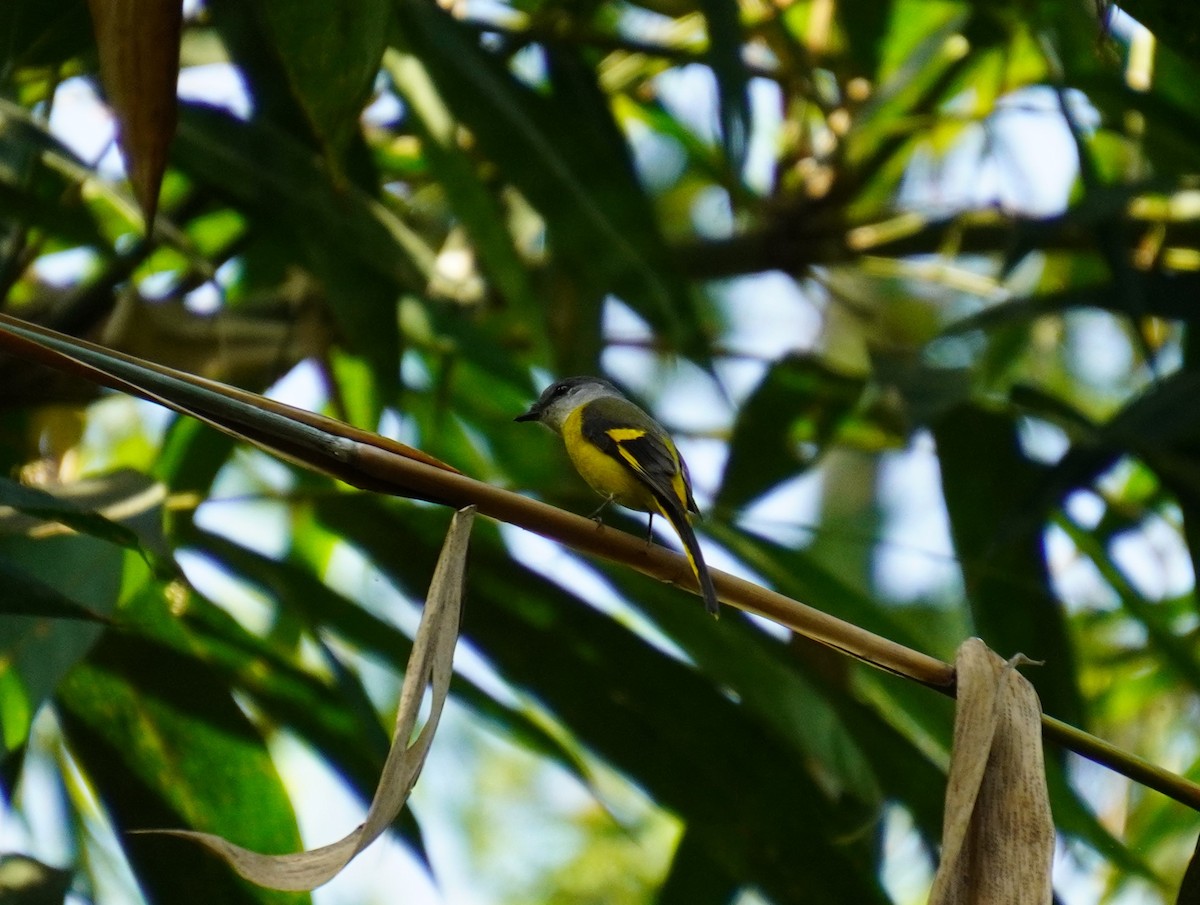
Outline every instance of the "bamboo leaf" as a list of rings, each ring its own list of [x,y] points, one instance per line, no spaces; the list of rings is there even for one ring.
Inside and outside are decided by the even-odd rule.
[[[608,292],[617,294],[689,354],[705,354],[692,299],[657,228],[653,211],[637,180],[624,139],[614,123],[607,99],[597,88],[594,73],[575,56],[558,48],[547,55],[551,92],[545,96],[518,81],[479,47],[470,34],[441,9],[422,0],[399,0],[398,24],[406,49],[422,60],[448,107],[546,220],[548,233],[572,279],[585,281],[583,296],[594,301],[594,318],[599,319],[598,303]]]
[[[435,255],[425,239],[384,204],[356,184],[339,183],[310,148],[283,129],[265,121],[244,122],[221,110],[189,103],[183,107],[174,160],[192,178],[229,198],[253,216],[257,227],[282,237],[283,246],[292,249],[320,282],[349,348],[367,359],[383,386],[394,387],[399,341],[394,305],[401,290],[424,291],[434,272]]]
[[[450,686],[462,598],[467,547],[474,511],[469,509],[455,514],[435,569],[401,693],[391,751],[364,823],[341,840],[311,851],[272,856],[238,846],[221,836],[191,831],[159,830],[152,832],[194,840],[215,853],[243,877],[262,886],[288,890],[310,890],[327,882],[393,823],[403,807],[424,765]],[[429,714],[420,732],[413,736],[427,688],[433,688]]]
[[[792,356],[775,363],[739,409],[717,500],[718,507],[736,511],[783,481],[799,474],[811,467],[843,424],[849,420],[865,389],[865,382],[860,378],[838,373],[812,357]]]
[[[176,823],[227,833],[248,844],[271,850],[294,848],[301,844],[293,812],[263,741],[222,682],[194,658],[132,634],[110,632],[85,663],[74,669],[57,693],[58,710],[71,753],[95,787],[117,829],[123,832]],[[194,848],[140,834],[123,836],[124,851],[153,900],[185,904],[217,901],[234,904],[307,902],[307,898],[258,890],[231,875],[221,864]]]
[[[182,21],[182,3],[168,0],[89,0],[99,54],[102,82],[120,123],[118,138],[128,166],[131,182],[146,219],[148,233],[152,230],[158,205],[159,191],[177,118],[176,94]]]
[[[306,115],[312,131],[321,141],[327,161],[335,173],[340,170],[340,161],[358,128],[359,116],[373,86],[385,44],[390,8],[389,0],[363,0],[349,4],[331,4],[316,0],[253,0],[282,63],[293,94]]]
[[[0,6],[0,34],[6,37],[0,44],[0,71],[9,76],[17,74],[27,67],[60,65],[85,50],[95,40],[85,0],[65,0],[51,6],[36,0],[10,0]]]
[[[515,249],[499,205],[460,146],[460,126],[446,105],[424,64],[415,56],[390,49],[384,58],[385,68],[396,88],[410,106],[413,126],[422,139],[422,151],[457,215],[462,219],[492,278],[508,301],[527,311],[538,310],[526,262],[522,261]]]
[[[1084,711],[1075,676],[1074,655],[1062,611],[1052,591],[1044,553],[1041,524],[1036,501],[1038,487],[1043,478],[1042,470],[1022,453],[1015,426],[1007,416],[978,407],[958,407],[934,426],[945,499],[956,549],[961,562],[976,630],[987,644],[1011,653],[1022,652],[1045,662],[1033,680],[1048,712],[1068,721],[1079,722]],[[980,474],[978,462],[988,461],[987,473]]]
[[[722,142],[731,168],[739,177],[744,167],[751,126],[751,114],[749,98],[749,77],[742,55],[744,37],[738,0],[701,0],[700,6],[706,19],[708,38],[708,60],[717,81]]]
[[[677,845],[667,877],[659,888],[655,902],[660,905],[723,905],[735,899],[739,885],[735,878],[730,877],[710,856],[702,843],[698,841],[694,832],[685,830]]]
[[[88,652],[101,635],[102,627],[116,607],[128,557],[119,548],[91,537],[80,535],[42,538],[0,538],[0,596],[5,604],[0,609],[0,684],[3,688],[0,725],[5,752],[13,750],[25,742],[32,720],[43,703],[52,696],[62,679]]]
[[[623,771],[688,822],[709,853],[728,872],[780,898],[811,896],[813,901],[880,903],[887,901],[875,878],[857,868],[865,854],[857,839],[833,846],[819,827],[862,827],[862,809],[833,801],[797,770],[797,754],[694,670],[662,654],[637,636],[584,604],[578,598],[511,559],[494,533],[479,531],[473,555],[475,601],[462,630],[509,682],[527,691],[552,711],[584,744]],[[320,519],[369,555],[379,568],[410,592],[434,553],[430,514],[406,505],[401,516],[379,501],[320,500],[316,510]],[[787,848],[773,846],[769,839],[791,839]],[[729,774],[740,777],[736,785],[723,781]]]
[[[281,605],[301,612],[313,633],[330,631],[340,639],[402,671],[411,651],[411,642],[401,631],[361,606],[335,592],[310,572],[294,563],[275,561],[238,545],[224,538],[192,527],[180,539],[190,547],[211,557],[232,573],[274,596]],[[505,704],[465,677],[456,675],[452,683],[452,693],[456,699],[530,749],[556,762],[588,785],[592,780],[579,755],[522,710]]]
[[[119,546],[138,550],[142,549],[137,535],[133,530],[94,511],[90,511],[74,500],[51,493],[43,489],[24,485],[0,477],[0,507],[11,507],[8,513],[0,508],[0,534],[28,531],[31,526],[26,522],[12,519],[12,510],[47,521],[56,522],[67,527]]]

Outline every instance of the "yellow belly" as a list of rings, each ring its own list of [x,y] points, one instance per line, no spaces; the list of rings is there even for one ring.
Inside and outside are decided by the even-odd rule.
[[[563,424],[562,435],[569,457],[578,472],[591,487],[601,495],[629,508],[641,511],[656,512],[660,511],[652,493],[628,467],[605,453],[584,438],[580,430],[581,418],[578,410],[569,416]]]

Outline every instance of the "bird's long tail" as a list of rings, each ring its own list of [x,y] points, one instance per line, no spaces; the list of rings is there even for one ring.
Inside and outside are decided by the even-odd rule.
[[[719,617],[719,603],[709,571],[705,562],[695,533],[683,509],[671,500],[657,499],[659,511],[673,526],[682,542],[686,556],[695,576],[703,597],[708,612],[715,618]]]

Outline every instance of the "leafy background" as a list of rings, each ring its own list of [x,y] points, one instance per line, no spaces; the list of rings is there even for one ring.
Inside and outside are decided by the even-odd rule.
[[[113,144],[88,6],[9,0],[0,11],[0,288],[6,312],[165,364],[300,403],[413,444],[471,475],[585,513],[595,504],[549,436],[510,422],[553,374],[607,373],[669,425],[693,468],[710,562],[944,659],[969,635],[1046,662],[1030,672],[1047,712],[1197,780],[1196,350],[1189,327],[1197,291],[1200,16],[1185,5],[1131,2],[1127,13],[1061,2],[478,2],[211,0],[184,5],[181,103],[154,234],[148,236]],[[250,887],[182,841],[126,834],[137,827],[187,826],[270,852],[320,844],[352,827],[375,786],[417,609],[450,514],[436,507],[360,493],[269,459],[191,422],[11,358],[0,361],[0,586],[0,725],[4,847],[74,871],[39,875],[35,892],[93,902],[303,901]],[[949,701],[730,611],[715,624],[682,592],[491,523],[474,534],[460,668],[450,710],[411,814],[315,901],[912,902],[924,900],[937,839],[950,729]],[[1049,780],[1061,843],[1055,883],[1062,902],[1174,902],[1197,835],[1193,811],[1053,748]],[[169,48],[170,22],[135,17],[126,29],[148,48]],[[167,114],[149,109],[125,141],[163,135]],[[608,524],[640,532],[640,520],[615,512]]]

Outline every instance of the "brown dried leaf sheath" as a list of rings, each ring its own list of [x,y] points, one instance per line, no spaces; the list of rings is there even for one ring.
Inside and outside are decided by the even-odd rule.
[[[954,741],[946,795],[941,861],[928,905],[1049,905],[1052,900],[1051,869],[1055,834],[1047,792],[1042,746],[1040,701],[1028,680],[976,638],[962,644],[956,658],[958,688]]]

